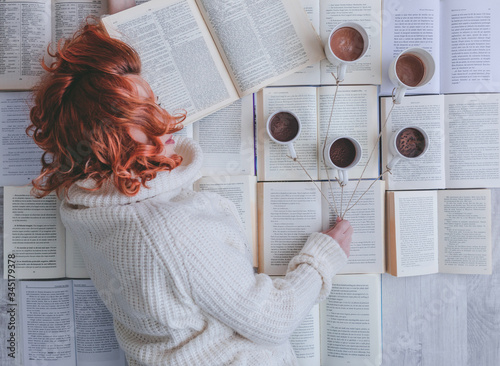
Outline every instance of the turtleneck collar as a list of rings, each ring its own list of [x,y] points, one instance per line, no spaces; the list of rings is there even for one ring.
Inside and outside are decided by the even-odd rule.
[[[94,187],[94,181],[90,179],[77,182],[71,186],[68,192],[68,197],[66,200],[68,204],[89,207],[104,207],[114,205],[122,205],[129,204],[147,199],[161,194],[165,199],[165,195],[176,195],[181,188],[189,186],[200,177],[200,171],[203,159],[203,155],[200,147],[197,142],[191,139],[183,137],[176,138],[175,152],[184,158],[182,164],[171,171],[165,171],[159,172],[155,178],[147,183],[149,188],[141,187],[139,193],[131,197],[125,195],[118,191],[112,182],[108,181],[98,190],[92,192],[86,189]]]

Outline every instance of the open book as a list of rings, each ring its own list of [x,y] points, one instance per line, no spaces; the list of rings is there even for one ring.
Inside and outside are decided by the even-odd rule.
[[[395,276],[409,276],[436,273],[491,274],[492,270],[491,215],[491,197],[490,190],[477,190],[404,191],[397,191],[387,192],[386,218],[387,228],[387,272]]]
[[[500,94],[456,94],[448,95],[409,96],[404,98],[401,104],[395,105],[385,128],[383,138],[383,168],[392,158],[388,145],[391,135],[400,128],[413,125],[419,126],[426,131],[430,138],[429,148],[425,155],[413,161],[399,161],[390,174],[386,175],[387,188],[391,190],[418,189],[465,188],[500,187]],[[381,98],[381,117],[385,121],[392,106],[392,98]]]
[[[30,194],[31,186],[9,187],[4,187],[4,278],[7,278],[7,255],[15,255],[16,269],[16,279],[35,279],[68,277],[73,278],[89,278],[81,255],[72,238],[68,235],[60,219],[59,207],[60,203],[55,192],[41,199],[34,198]]]
[[[323,182],[259,182],[257,188],[259,239],[259,271],[271,275],[284,275],[290,260],[299,253],[311,233],[324,231],[334,225],[336,217],[335,208],[339,212],[345,212],[347,207],[357,203],[353,208],[348,210],[345,216],[354,228],[349,259],[342,273],[385,273],[384,250],[384,185],[382,181],[361,180],[353,197],[352,193],[356,188],[358,182],[352,181],[345,187],[343,195],[337,182],[332,182],[332,189],[327,181]],[[315,184],[320,188],[328,201],[324,199]],[[363,192],[367,193],[360,199]]]
[[[363,59],[349,66],[343,84],[381,84],[382,76],[381,61],[382,15],[382,0],[300,0],[302,5],[314,27],[321,36],[324,45],[332,29],[338,24],[349,21],[358,23],[366,29],[370,39],[370,47]],[[278,81],[272,85],[322,85],[335,84],[335,80],[331,73],[336,74],[336,70],[326,58],[319,63],[309,66],[305,69],[295,73]]]
[[[297,0],[272,0],[256,3],[249,0],[234,1],[231,5],[217,0],[153,0],[102,19],[103,23],[111,36],[122,39],[134,47],[141,57],[144,76],[167,110],[172,111],[183,109],[187,112],[186,125],[246,95],[253,93],[265,86],[295,72],[324,58],[324,52],[319,38]]]
[[[257,183],[256,176],[246,175],[240,176],[225,176],[203,177],[194,184],[194,191],[207,191],[214,192],[226,198],[235,204],[237,210],[245,231],[249,245],[252,251],[254,268],[258,266],[257,255],[257,206],[256,197]]]
[[[313,307],[310,313],[292,335],[290,341],[295,352],[300,366],[317,366],[380,365],[382,361],[381,293],[381,279],[379,274],[365,274],[363,275],[338,275],[334,277],[331,293],[325,301]]]
[[[439,1],[431,0],[407,1],[384,1],[384,13],[388,21],[384,22],[382,62],[383,76],[381,95],[391,95],[394,87],[389,79],[387,71],[392,60],[403,50],[412,47],[422,47],[431,53],[435,60],[436,70],[433,78],[429,84],[414,90],[409,90],[408,94],[500,92],[500,43],[498,37],[500,33],[500,26],[497,20],[500,16],[500,3],[496,0],[443,0]]]
[[[105,306],[92,282],[88,280],[60,280],[58,281],[20,281],[18,290],[20,323],[18,356],[23,366],[38,366],[44,364],[55,366],[126,366],[125,354],[118,344],[114,329],[112,316]]]
[[[371,152],[376,143],[379,132],[378,127],[378,117],[377,86],[361,86],[340,86],[338,91],[332,115],[332,107],[336,88],[332,86],[322,87],[292,87],[266,88],[257,94],[257,172],[258,180],[262,181],[326,179],[335,177],[336,171],[328,167],[328,176],[323,161],[323,146],[331,114],[331,125],[328,134],[329,138],[336,136],[349,136],[357,139],[363,150],[362,158],[356,167],[349,171],[349,177],[358,178],[361,174]],[[277,110],[289,110],[297,115],[302,124],[301,134],[294,143],[298,159],[302,166],[288,157],[289,152],[287,147],[273,142],[267,134],[266,125],[268,117]],[[362,178],[378,178],[378,149],[375,150],[369,164]]]
[[[0,11],[3,31],[0,32],[0,42],[2,46],[2,52],[0,52],[0,89],[7,90],[15,90],[29,89],[37,83],[45,72],[39,61],[45,56],[50,65],[50,59],[46,54],[47,46],[51,43],[54,50],[57,40],[72,36],[86,17],[90,15],[99,16],[107,11],[107,1],[102,0],[3,0],[0,3]]]

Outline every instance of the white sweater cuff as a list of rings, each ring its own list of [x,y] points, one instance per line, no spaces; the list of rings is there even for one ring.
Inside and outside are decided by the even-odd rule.
[[[345,253],[336,241],[328,235],[321,233],[312,233],[309,237],[300,253],[291,260],[288,266],[288,272],[295,270],[300,264],[307,264],[315,269],[321,277],[323,282],[317,301],[318,303],[323,300],[330,294],[333,278],[347,262],[347,257]]]

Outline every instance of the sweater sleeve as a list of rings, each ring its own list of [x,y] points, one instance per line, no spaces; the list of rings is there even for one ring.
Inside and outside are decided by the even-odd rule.
[[[252,265],[241,252],[212,236],[202,235],[196,230],[190,237],[191,241],[184,249],[184,265],[189,278],[193,298],[201,309],[230,327],[243,336],[259,344],[276,345],[284,343],[307,314],[315,303],[325,298],[330,291],[332,278],[348,260],[338,244],[330,237],[321,233],[314,233],[308,239],[301,252],[291,260],[286,276],[274,280],[264,274],[255,274]]]

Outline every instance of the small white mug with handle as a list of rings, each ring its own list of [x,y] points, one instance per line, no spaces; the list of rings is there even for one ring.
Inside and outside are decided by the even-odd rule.
[[[293,144],[299,136],[301,131],[301,123],[299,117],[294,113],[288,110],[279,110],[269,115],[266,125],[267,132],[271,140],[279,144],[288,146],[289,151],[292,159],[296,159],[297,155]]]
[[[346,136],[340,136],[329,139],[325,145],[323,152],[323,158],[327,166],[337,170],[338,174],[338,179],[341,186],[347,185],[349,179],[348,176],[348,170],[356,166],[359,162],[362,156],[362,147],[356,139]]]
[[[402,160],[411,161],[422,158],[428,150],[429,146],[429,138],[427,133],[421,128],[417,126],[407,126],[397,130],[393,133],[389,142],[389,149],[393,157],[387,164],[387,169],[392,170],[397,163]]]
[[[400,104],[407,90],[411,90],[425,85],[430,82],[435,72],[435,61],[431,54],[423,48],[413,47],[402,51],[392,62],[389,68],[389,78],[396,88],[393,94],[394,101],[396,104]]]
[[[340,82],[344,80],[347,67],[363,58],[368,50],[370,44],[370,40],[366,29],[359,24],[354,22],[343,22],[334,27],[327,38],[325,45],[325,54],[330,63],[337,68],[337,78]]]

